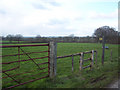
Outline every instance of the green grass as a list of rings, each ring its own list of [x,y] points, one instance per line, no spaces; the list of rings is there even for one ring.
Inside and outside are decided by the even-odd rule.
[[[75,56],[74,59],[74,72],[72,72],[72,59],[71,57],[57,60],[57,76],[53,79],[48,78],[39,80],[31,83],[29,83],[15,88],[98,88],[103,87],[110,83],[112,79],[118,76],[118,45],[106,44],[109,48],[108,50],[105,50],[105,59],[104,66],[102,66],[101,61],[102,50],[102,46],[101,44],[89,43],[58,43],[57,46],[57,56],[61,56],[66,55],[73,54],[81,52],[93,50],[97,50],[98,54],[98,62],[97,60],[98,66],[94,65],[94,67],[92,71],[88,70],[90,69],[84,69],[86,70],[79,71],[79,61],[80,57],[79,56]],[[38,67],[31,61],[26,61],[24,62],[11,64],[5,65],[2,66],[3,70],[6,70],[19,66],[20,63],[20,68],[12,71],[7,72],[11,75],[21,73],[34,70],[34,72],[16,76],[13,78],[15,78],[21,82],[21,83],[27,81],[47,75],[47,73],[45,74],[33,76],[34,77],[24,78],[27,76],[36,74],[44,71],[48,71],[48,69],[46,69],[42,71],[38,70]],[[49,49],[46,47],[22,47],[22,49],[26,52],[34,52],[43,51]],[[18,52],[17,48],[4,48],[2,51],[2,55],[12,54],[16,54]],[[18,84],[14,82],[8,83],[6,83],[12,80],[9,78],[6,79],[3,79],[3,88],[6,87],[13,85],[14,85]],[[4,57],[2,60],[2,62],[7,62],[11,61],[18,60],[18,56],[14,56],[10,57]],[[48,53],[44,53],[40,54],[30,54],[31,57],[34,58],[48,55]],[[36,64],[37,63],[47,62],[49,60],[47,59],[48,58],[40,60],[40,59],[35,60]],[[25,55],[21,55],[20,58],[21,60],[28,59],[30,59]],[[111,50],[113,51],[112,62],[110,60],[110,54]],[[42,65],[39,67],[48,67],[47,63],[46,65]],[[91,55],[85,55],[86,60]],[[90,62],[86,63],[85,62],[84,66],[88,65]],[[3,72],[3,77],[6,76]]]
[[[1,40],[0,42],[5,43],[10,43],[10,42],[10,41],[3,41]],[[11,40],[11,43],[17,43],[18,41],[12,41]],[[24,41],[20,41],[18,42],[26,42]]]

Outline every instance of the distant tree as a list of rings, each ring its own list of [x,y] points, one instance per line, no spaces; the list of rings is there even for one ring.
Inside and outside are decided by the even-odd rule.
[[[5,40],[5,37],[4,36],[0,36],[0,41]]]
[[[36,36],[36,40],[38,40],[42,37],[39,35],[38,35]]]
[[[6,39],[9,40],[10,43],[13,41],[14,37],[15,36],[10,34],[6,36]]]
[[[19,40],[20,42],[23,38],[23,36],[21,34],[17,34],[16,33],[15,38],[18,42],[19,44]]]
[[[97,37],[98,38],[103,37],[104,36],[106,40],[106,41],[110,41],[110,39],[117,38],[119,34],[119,32],[115,30],[115,28],[107,26],[104,26],[97,28],[94,33],[93,36]],[[112,41],[113,41],[113,40],[112,39]]]
[[[38,35],[37,34],[36,38],[40,38],[42,36]]]
[[[107,38],[107,37],[118,36],[118,32],[114,30],[116,29],[114,28],[111,27],[111,28],[108,26],[102,26],[104,27],[97,28],[94,33],[94,36],[98,37],[102,37],[103,36]]]
[[[67,37],[74,37],[74,34],[71,34]]]
[[[0,36],[0,43],[1,43],[3,36]]]
[[[39,38],[42,36],[38,35],[37,34],[36,39],[38,37]]]

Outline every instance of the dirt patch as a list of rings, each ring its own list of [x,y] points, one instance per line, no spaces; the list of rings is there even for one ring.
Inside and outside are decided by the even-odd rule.
[[[113,82],[106,87],[107,88],[120,88],[120,79],[118,80]]]

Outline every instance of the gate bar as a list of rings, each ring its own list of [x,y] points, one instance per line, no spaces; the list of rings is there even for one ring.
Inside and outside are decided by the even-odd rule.
[[[33,75],[27,77],[27,78],[30,77],[35,76],[41,74],[46,73],[48,72],[43,72]],[[15,81],[13,80],[11,81],[4,84],[7,84]],[[24,78],[19,78],[19,80],[22,80]],[[26,76],[27,76],[27,75],[26,74]],[[25,77],[25,76],[24,75],[24,77]]]
[[[9,71],[15,70],[16,69],[20,67],[18,65],[17,67],[7,70],[2,71],[3,73]]]
[[[48,77],[50,75],[45,76],[40,78],[35,79],[22,83],[12,86],[11,86],[7,88],[12,88],[22,85],[26,84],[30,82],[31,82],[42,79]]]
[[[4,72],[2,72],[12,79],[19,84],[20,82],[16,80],[8,74]]]
[[[22,47],[35,46],[48,46],[50,44],[40,44],[36,45],[10,45],[0,46],[0,48],[4,48],[13,47]]]
[[[22,52],[23,52],[31,59],[32,59],[33,63],[37,66],[39,67],[37,68],[40,68],[38,64],[34,61],[34,59],[29,56],[30,55],[26,54],[26,52],[21,48],[20,48]]]
[[[0,56],[1,57],[13,56],[22,55],[24,55],[24,53],[20,54],[16,54],[12,55],[6,55]],[[31,52],[26,54],[29,54],[38,53],[49,52],[47,51],[41,51],[39,52]]]
[[[17,62],[20,62],[32,60],[32,59],[29,59],[25,60],[15,61],[3,63],[1,64],[9,64]],[[39,59],[48,58],[48,56],[44,56],[46,57],[34,58],[33,59]]]

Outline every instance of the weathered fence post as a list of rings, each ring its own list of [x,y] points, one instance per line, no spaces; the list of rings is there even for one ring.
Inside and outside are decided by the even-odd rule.
[[[50,53],[49,51],[50,57],[49,55],[50,60],[50,64],[49,67],[50,65],[49,70],[50,68],[49,72],[50,70],[49,74],[50,78],[52,78],[56,76],[56,71],[57,57],[57,43],[52,41],[49,43],[49,49]]]
[[[82,70],[83,66],[82,68],[83,62],[83,51],[80,55],[80,65],[79,69]]]
[[[102,46],[103,50],[102,51],[102,65],[104,65],[104,61],[105,51],[105,37],[103,35]]]
[[[96,52],[96,59],[95,57],[96,61],[95,59],[96,62],[95,63],[97,67],[97,50]]]
[[[74,64],[74,58],[72,53],[72,73],[74,69],[73,62]]]
[[[112,49],[111,51],[111,63],[112,61]]]
[[[0,78],[2,78],[2,57],[0,57]],[[0,90],[2,90],[2,80],[0,80]],[[2,48],[0,48],[0,56],[2,56]],[[2,43],[2,38],[0,36],[0,40]],[[1,43],[0,47],[2,45]]]
[[[94,62],[94,50],[92,50],[91,61],[91,68],[90,69],[92,70]]]
[[[19,67],[20,69],[20,47],[18,47],[18,55]]]

